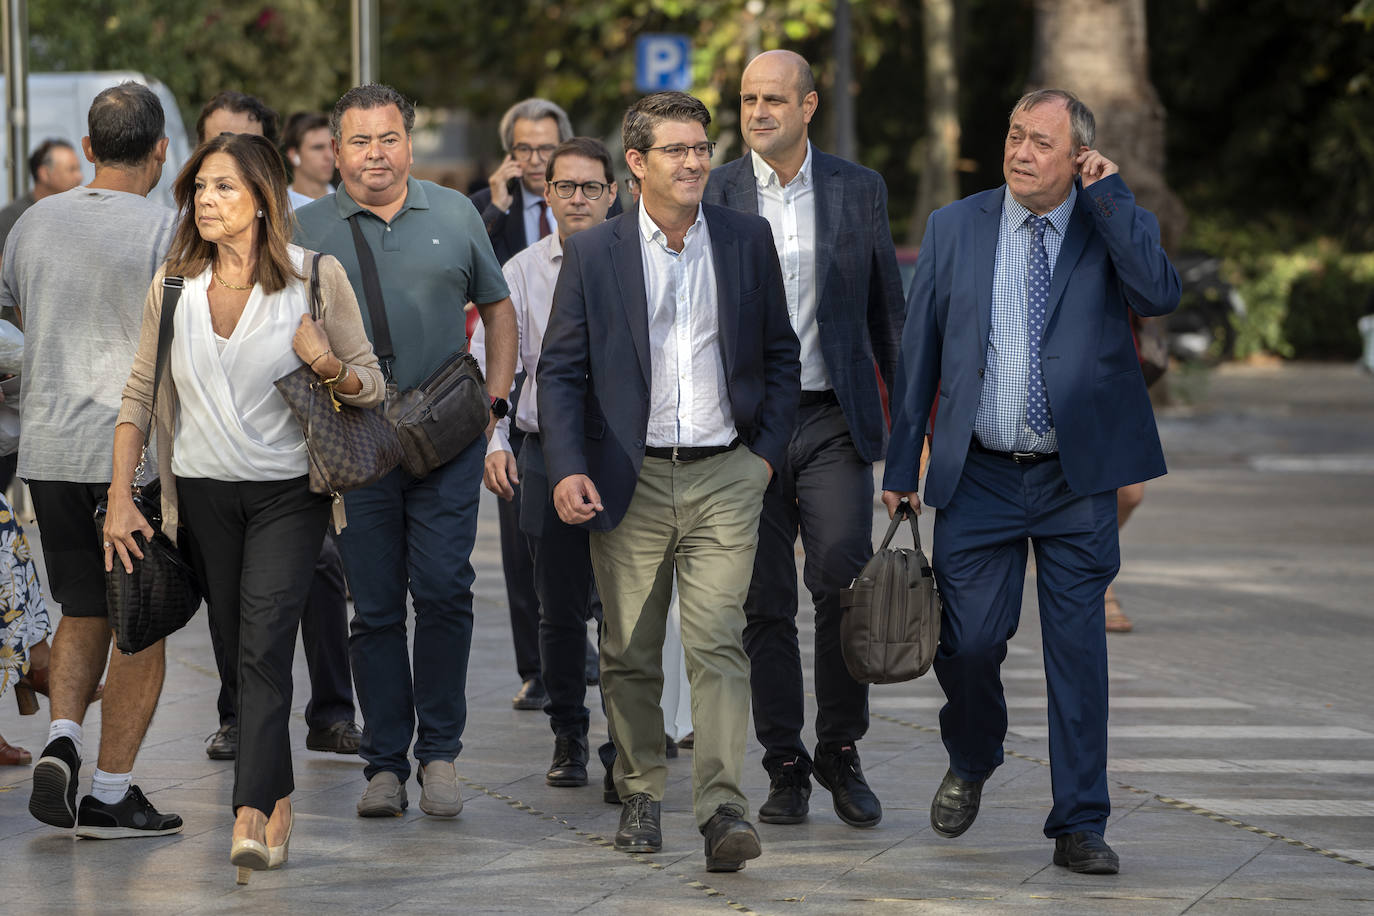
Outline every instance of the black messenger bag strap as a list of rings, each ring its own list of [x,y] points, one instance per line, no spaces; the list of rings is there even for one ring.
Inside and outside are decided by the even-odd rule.
[[[164,276],[162,283],[163,293],[154,376],[153,395],[150,407],[150,415],[149,426],[144,435],[145,446],[150,437],[154,420],[157,396],[162,375],[169,362],[170,351],[173,335],[173,323],[176,306],[184,286],[184,279],[180,276]]]
[[[392,365],[395,358],[384,301],[375,260],[371,249],[362,232],[359,221],[361,215],[361,211],[350,216],[349,221],[363,283],[365,303],[372,324],[374,349],[387,380],[392,381]]]

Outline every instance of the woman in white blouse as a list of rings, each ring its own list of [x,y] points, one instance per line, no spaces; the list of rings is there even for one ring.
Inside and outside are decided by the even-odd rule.
[[[150,418],[156,427],[164,530],[175,539],[179,521],[190,542],[209,607],[229,659],[237,659],[239,740],[232,800],[236,815],[230,854],[242,884],[252,870],[284,865],[292,826],[292,775],[288,731],[295,636],[330,513],[329,498],[309,492],[304,435],[272,382],[306,363],[345,402],[368,407],[381,401],[384,383],[344,269],[330,256],[318,261],[323,320],[310,318],[309,275],[313,254],[289,243],[291,228],[284,166],[274,146],[258,135],[220,134],[199,147],[173,186],[180,215],[167,263],[154,279],[146,302],[139,348],[124,396],[114,440],[114,471],[105,532],[107,565],[140,554],[132,533],[153,534],[129,496]],[[175,312],[170,357],[153,407],[153,384],[164,274],[184,276],[185,285]]]

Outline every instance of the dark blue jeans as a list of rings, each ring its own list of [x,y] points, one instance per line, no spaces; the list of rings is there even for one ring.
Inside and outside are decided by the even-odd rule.
[[[364,722],[361,750],[367,778],[389,769],[404,783],[411,772],[407,754],[414,737],[414,754],[421,764],[454,758],[460,753],[466,716],[465,687],[473,624],[473,568],[469,559],[475,542],[485,440],[481,436],[450,462],[418,480],[399,468],[372,486],[349,493],[345,498],[348,525],[337,539],[355,602],[349,645],[357,698]],[[413,669],[407,651],[407,585],[415,611]]]

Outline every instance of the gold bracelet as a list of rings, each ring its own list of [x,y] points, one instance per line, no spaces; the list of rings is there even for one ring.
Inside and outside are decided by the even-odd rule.
[[[332,350],[328,348],[312,360],[308,364],[311,369],[313,369],[315,363],[320,359],[332,353]]]
[[[346,378],[348,371],[348,365],[341,360],[341,367],[339,373],[333,378],[322,382],[327,386],[332,388],[342,382]]]

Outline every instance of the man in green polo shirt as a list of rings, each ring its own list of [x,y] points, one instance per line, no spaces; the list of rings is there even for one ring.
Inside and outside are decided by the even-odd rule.
[[[349,493],[345,499],[349,524],[338,540],[354,599],[350,652],[358,700],[365,722],[362,749],[368,786],[356,809],[364,817],[399,816],[405,807],[411,741],[420,766],[421,810],[435,816],[455,816],[462,808],[455,767],[466,716],[465,684],[473,621],[471,552],[474,545],[486,440],[481,436],[454,459],[418,480],[400,467],[374,485]],[[342,188],[296,211],[299,245],[336,256],[349,273],[370,337],[374,337],[372,314],[382,303],[368,302],[350,222],[356,222],[375,262],[395,357],[390,372],[399,389],[415,387],[465,344],[464,304],[476,302],[487,337],[487,385],[496,411],[503,414],[514,371],[517,331],[507,286],[478,213],[465,195],[409,176],[414,108],[392,88],[370,83],[347,91],[333,109],[330,127]],[[407,655],[406,588],[415,606],[414,668]]]

